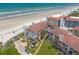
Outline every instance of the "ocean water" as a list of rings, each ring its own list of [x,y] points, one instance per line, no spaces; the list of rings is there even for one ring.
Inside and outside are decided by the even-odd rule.
[[[18,11],[23,10],[27,10],[31,9],[32,11],[32,9],[45,8],[51,7],[55,8],[59,8],[71,6],[79,5],[78,3],[0,3],[0,13],[5,12]]]
[[[71,6],[78,6],[79,4],[77,3],[0,3],[0,20],[1,20],[6,17],[11,17],[9,16],[13,17],[15,15],[26,14],[24,13],[28,14],[26,15],[40,12],[44,12],[46,10],[55,9],[59,8],[60,9]]]

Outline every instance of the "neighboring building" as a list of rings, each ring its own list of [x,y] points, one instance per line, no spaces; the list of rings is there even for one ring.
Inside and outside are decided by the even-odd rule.
[[[40,38],[41,36],[41,30],[42,32],[44,28],[45,29],[47,27],[47,23],[45,22],[38,22],[40,23],[33,24],[29,26],[26,30],[26,34],[27,38],[29,38],[32,42],[32,44],[36,44],[39,39],[42,39]]]
[[[47,23],[50,25],[57,27],[64,27],[64,17],[66,16],[58,15],[52,15],[54,16],[49,16],[47,19]]]
[[[66,17],[65,22],[65,26],[69,28],[72,27],[70,28],[74,27],[78,27],[79,25],[79,17]]]
[[[65,27],[70,28],[79,26],[79,17],[68,17],[60,15],[56,15],[52,16],[49,16],[47,19],[49,25],[52,25],[56,27],[56,26],[61,27]]]
[[[79,54],[79,37],[76,36],[69,32],[69,31],[61,29],[62,28],[58,28],[54,29],[53,30],[51,29],[52,32],[49,32],[50,35],[49,35],[51,39],[54,44],[60,51],[61,52],[63,52],[60,54],[71,54],[69,55],[75,54]],[[52,36],[51,37],[51,35],[52,35]]]
[[[77,34],[79,33],[79,27],[78,26],[79,26],[79,17],[66,17],[66,16],[62,16],[62,15],[54,15],[54,16],[50,16],[47,18],[47,23],[50,26],[48,27],[48,35],[49,37],[48,37],[51,40],[51,42],[53,42],[55,45],[62,53],[61,54],[79,54],[79,38]],[[66,28],[70,29],[70,30],[74,30],[75,31],[74,33],[76,34],[73,34],[72,32],[69,32],[68,30],[64,30]],[[61,27],[63,27],[63,29]],[[52,28],[52,27],[54,27]],[[71,28],[71,29],[70,28]],[[76,35],[77,35],[77,36]]]

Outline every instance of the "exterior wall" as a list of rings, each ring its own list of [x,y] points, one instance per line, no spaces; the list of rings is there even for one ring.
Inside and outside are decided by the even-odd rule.
[[[68,55],[74,55],[79,54],[71,48],[62,41],[60,37],[63,37],[59,35],[57,36],[53,34],[53,35],[48,36],[50,37],[50,41],[52,39],[53,44],[54,42],[55,47],[59,49],[59,54]]]
[[[49,24],[50,25],[54,25],[58,26],[59,25],[59,21],[57,20],[49,19],[48,17],[47,21]]]
[[[78,53],[73,49],[68,46],[67,49],[67,50],[66,54],[69,55],[77,55]]]
[[[52,25],[57,25],[58,27],[58,22],[59,21],[55,20],[53,22],[52,20]]]
[[[66,20],[62,19],[60,21],[60,27],[65,27],[65,21]]]
[[[71,27],[75,27],[79,26],[79,21],[73,21],[65,20],[65,25],[67,28]]]
[[[60,34],[59,37],[59,41],[63,42],[63,35]]]
[[[65,20],[64,19],[56,20],[54,20],[49,18],[46,20],[50,23],[48,24],[56,25],[60,27],[65,27]]]
[[[32,41],[37,41],[38,34],[34,32],[31,32],[26,30],[26,34],[27,38],[34,40]]]
[[[79,26],[79,21],[74,21],[62,19],[58,20],[54,20],[54,19],[47,18],[47,22],[50,24],[59,26],[60,27],[65,27],[70,28],[71,27],[75,27]]]
[[[75,26],[74,23],[76,22],[73,21],[65,20],[65,25],[67,28],[70,27],[74,27]]]
[[[48,38],[52,43],[54,41],[53,36],[53,34],[48,33]]]
[[[27,39],[28,43],[28,46],[33,48],[37,46],[36,44],[38,43],[38,37],[39,35],[37,33],[26,30],[25,35]]]

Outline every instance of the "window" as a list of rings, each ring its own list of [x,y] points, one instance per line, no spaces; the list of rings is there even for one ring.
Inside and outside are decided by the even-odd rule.
[[[55,39],[59,39],[59,37],[55,35]]]
[[[76,20],[74,23],[74,26],[79,26],[77,25],[78,23]]]
[[[69,21],[67,19],[65,22],[65,26],[68,27],[69,27]]]
[[[28,32],[25,33],[28,35]]]
[[[67,52],[70,54],[71,54],[74,52],[72,51]]]
[[[66,44],[62,43],[63,46],[66,46],[64,45]]]
[[[77,26],[79,26],[79,21],[77,21]]]
[[[75,21],[70,21],[69,27],[74,27],[75,25],[75,23],[74,25]]]
[[[58,26],[60,26],[60,19],[58,22]]]

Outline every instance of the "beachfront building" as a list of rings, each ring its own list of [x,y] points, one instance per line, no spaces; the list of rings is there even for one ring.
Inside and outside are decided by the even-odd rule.
[[[66,17],[65,21],[65,25],[67,28],[78,27],[79,25],[79,17]]]
[[[51,43],[53,43],[56,48],[59,49],[59,54],[72,55],[73,55],[77,54],[75,55],[79,54],[79,37],[73,34],[73,33],[69,30],[74,29],[72,30],[79,29],[78,25],[79,27],[78,23],[79,25],[79,21],[78,18],[70,17],[68,17],[60,15],[53,15],[55,16],[51,16],[47,17],[47,20],[45,21],[30,25],[25,31],[26,36],[28,39],[28,40],[32,41],[30,42],[32,46],[36,46],[36,45],[38,42],[38,40],[39,42],[42,37],[42,34],[40,34],[44,31],[48,34],[47,38],[49,39]],[[64,29],[67,28],[68,28],[68,30]],[[69,29],[70,27],[71,29]]]
[[[65,22],[64,19],[65,16],[59,15],[54,15],[52,16],[48,16],[47,18],[47,22],[49,26],[60,27],[64,27]]]
[[[52,15],[54,16],[50,16],[47,18],[48,24],[56,27],[56,26],[59,27],[64,27],[68,28],[77,27],[79,26],[79,17],[70,17],[59,15]]]
[[[56,16],[50,16],[47,18],[47,22],[49,27],[48,28],[48,37],[51,41],[52,42],[54,43],[55,47],[59,49],[61,55],[62,54],[72,54],[70,55],[75,54],[79,54],[79,50],[78,52],[79,49],[78,45],[79,46],[78,42],[79,44],[79,37],[77,36],[75,36],[79,33],[76,31],[79,31],[79,26],[78,28],[79,24],[79,18],[77,17],[69,17],[58,15],[54,15]],[[74,30],[76,35],[73,34],[73,33],[67,30],[65,30],[65,27],[69,29],[70,30],[72,30],[68,28],[72,28]],[[53,28],[52,29],[52,27],[53,27]],[[62,29],[62,27],[63,27],[63,28]],[[76,34],[76,32],[77,32],[77,33]]]
[[[41,36],[41,32],[47,27],[47,23],[45,22],[38,22],[40,23],[33,24],[29,26],[26,30],[26,35],[28,39],[28,40],[32,41],[30,42],[32,46],[35,46],[36,45],[39,40],[40,42]]]

